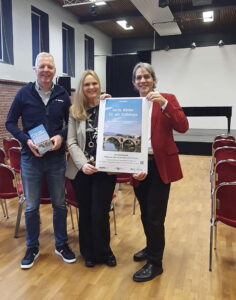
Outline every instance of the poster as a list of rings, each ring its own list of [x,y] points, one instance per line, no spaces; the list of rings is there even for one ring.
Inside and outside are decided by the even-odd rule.
[[[100,171],[123,173],[130,173],[147,172],[148,140],[148,109],[149,111],[148,101],[144,98],[108,98],[105,100],[100,101],[98,127],[97,151],[96,158],[96,167]]]

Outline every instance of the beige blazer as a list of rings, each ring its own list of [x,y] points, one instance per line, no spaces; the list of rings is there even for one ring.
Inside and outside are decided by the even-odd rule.
[[[75,120],[71,115],[69,118],[68,127],[68,129],[67,144],[70,155],[69,161],[68,162],[66,171],[65,176],[69,178],[70,179],[74,179],[79,170],[81,169],[84,164],[88,162],[87,159],[84,154],[85,147],[86,141],[86,133],[85,131],[86,121],[79,121]]]

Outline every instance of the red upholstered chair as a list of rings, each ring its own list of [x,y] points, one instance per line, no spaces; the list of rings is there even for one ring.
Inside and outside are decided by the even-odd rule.
[[[215,241],[215,245],[214,249],[216,249],[217,231],[217,222],[219,221],[229,226],[236,228],[236,181],[231,182],[223,182],[216,186],[214,193],[214,198],[213,196],[214,201],[212,207],[212,211],[210,231],[210,240],[209,263],[209,271],[212,271],[212,258],[213,238]],[[231,163],[231,169],[229,172],[233,171],[235,177],[236,171],[236,163],[234,163],[234,168]]]
[[[232,135],[224,134],[219,135],[215,136],[214,140],[222,139],[235,140],[236,140],[236,138]]]
[[[236,159],[236,145],[234,146],[225,146],[216,148],[212,156],[211,165],[210,176],[211,188],[214,188],[216,179],[215,176],[216,176],[216,172],[215,169],[217,164],[220,160],[235,159]]]
[[[0,179],[1,177],[0,184],[0,199],[2,199],[5,207],[5,213],[7,218],[9,218],[7,206],[7,202],[6,202],[8,199],[17,198],[19,199],[19,206],[20,204],[21,206],[24,201],[24,196],[22,186],[21,184],[17,184],[16,176],[14,170],[9,166],[2,164],[0,164]],[[16,228],[17,230],[17,226],[18,218],[16,224]],[[16,234],[16,229],[15,231],[15,236]]]
[[[131,178],[131,174],[125,173],[119,173],[117,174],[116,183],[120,184],[119,185],[119,190],[123,189],[122,188],[121,184],[124,183],[130,183]]]
[[[65,192],[66,201],[68,205],[70,212],[71,219],[72,225],[72,229],[74,229],[74,224],[72,211],[71,206],[75,207],[76,209],[76,213],[77,221],[78,223],[78,214],[79,204],[76,199],[73,186],[70,179],[66,178],[66,182],[65,187],[66,187]],[[112,199],[111,207],[110,211],[114,212],[113,213],[114,226],[115,234],[117,234],[116,218],[115,203],[113,200],[116,196],[114,193]]]
[[[1,147],[0,150],[0,162],[1,164],[5,164],[5,153],[3,149]],[[0,202],[2,209],[4,217],[6,216],[5,208],[3,202],[3,201],[4,200],[0,199]]]
[[[0,149],[0,163],[4,164],[7,162],[5,160],[6,156],[5,152],[1,147]]]
[[[21,147],[21,145],[19,141],[17,139],[8,137],[4,137],[3,140],[3,147],[7,158],[9,158],[8,150],[13,147]]]
[[[217,148],[227,146],[236,147],[236,143],[235,139],[228,139],[223,138],[219,139],[216,139],[212,144],[212,155],[214,155],[214,153]]]
[[[130,183],[131,181],[132,175],[127,173],[118,173],[117,176],[116,183],[120,184],[119,185],[119,186],[118,190],[121,191],[122,189],[122,188],[121,184],[124,183]],[[133,208],[133,216],[135,213],[136,203],[136,199],[137,200],[135,196],[134,195]]]
[[[14,169],[15,172],[19,174],[20,172],[20,168],[21,152],[21,147],[12,147],[10,148],[9,148],[8,152],[9,158],[9,162],[10,166]]]
[[[21,170],[20,166],[21,154],[21,147],[11,147],[13,148],[9,148],[8,153],[9,157],[9,161],[8,163],[14,170],[16,174],[17,183],[21,183],[21,178],[20,174]]]
[[[212,271],[212,254],[213,236],[215,232],[215,247],[216,249],[217,226],[217,221],[220,221],[231,226],[230,224],[234,224],[235,221],[231,222],[230,220],[229,223],[226,219],[233,219],[235,213],[236,217],[236,187],[234,183],[236,182],[236,147],[229,146],[219,147],[215,149],[213,159],[213,166],[211,190],[211,215],[210,238],[209,270]],[[233,213],[229,213],[231,209]]]
[[[0,162],[1,164],[5,164],[6,163],[5,158],[5,153],[3,149],[1,147],[0,150]],[[0,202],[2,209],[4,217],[6,216],[5,208],[3,204],[3,200],[1,199],[0,198]]]
[[[78,211],[79,205],[75,197],[74,190],[70,179],[66,178],[65,191],[66,202],[67,202],[70,213],[72,226],[72,229],[74,229],[74,224],[72,210],[71,206],[75,207],[76,209],[76,213],[77,221],[78,223]]]

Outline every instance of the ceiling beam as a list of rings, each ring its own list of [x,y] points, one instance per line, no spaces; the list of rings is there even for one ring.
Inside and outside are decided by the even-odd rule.
[[[63,0],[63,5],[64,9],[66,7],[76,6],[83,5],[90,5],[96,2],[101,2],[102,0]],[[113,1],[115,0],[104,0],[102,1],[108,2]]]
[[[171,10],[173,14],[178,13],[176,14],[183,13],[194,13],[206,11],[219,11],[225,9],[235,9],[236,7],[236,5],[222,5],[220,6],[202,6],[195,8],[190,8],[192,9],[187,8],[183,8],[178,10],[174,9]]]
[[[118,14],[120,15],[115,14],[103,15],[92,16],[92,15],[88,17],[83,17],[79,18],[79,23],[83,24],[92,23],[98,23],[114,21],[125,19],[133,19],[143,17],[143,15],[138,11],[133,11],[135,12],[130,12],[123,14],[125,15]]]

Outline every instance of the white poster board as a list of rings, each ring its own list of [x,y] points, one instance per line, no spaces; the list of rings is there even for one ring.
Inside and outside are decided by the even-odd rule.
[[[96,168],[100,171],[123,173],[130,173],[147,172],[148,140],[148,109],[149,111],[148,101],[144,98],[136,97],[138,98],[108,98],[105,100],[100,101],[98,127],[97,151],[96,158]]]

